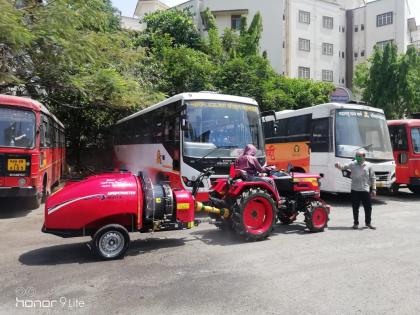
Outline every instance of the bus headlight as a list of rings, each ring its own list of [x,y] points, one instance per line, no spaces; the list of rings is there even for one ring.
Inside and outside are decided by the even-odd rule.
[[[24,178],[19,178],[18,183],[20,188],[24,187],[26,183],[26,179]]]

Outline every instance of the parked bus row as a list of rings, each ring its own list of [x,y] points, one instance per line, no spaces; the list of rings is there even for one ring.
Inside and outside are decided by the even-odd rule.
[[[212,93],[182,93],[121,120],[114,126],[114,160],[116,168],[130,171],[134,173],[145,172],[156,182],[168,182],[174,188],[188,188],[204,169],[213,166],[216,173],[204,182],[198,194],[199,201],[207,199],[211,182],[228,174],[230,165],[241,153],[246,144],[251,143],[257,147],[256,155],[261,164],[275,165],[278,169],[321,174],[322,191],[347,193],[350,189],[350,180],[333,167],[336,162],[346,163],[352,160],[357,150],[365,149],[368,161],[372,163],[377,177],[377,186],[396,190],[403,185],[420,194],[420,120],[389,121],[389,130],[383,110],[358,104],[329,103],[293,111],[260,113],[258,105],[253,99]],[[40,103],[26,98],[0,95],[0,197],[22,196],[30,198],[32,204],[37,207],[43,198],[60,179],[65,167],[65,141],[63,124]]]
[[[410,130],[411,137],[403,153],[398,153],[401,161],[397,161],[397,172],[391,143],[391,139],[384,112],[380,109],[357,104],[328,103],[293,111],[272,112],[260,114],[257,103],[253,99],[209,93],[186,93],[175,96],[126,118],[116,123],[114,152],[117,167],[134,172],[145,171],[157,182],[166,181],[175,187],[187,188],[205,167],[216,166],[216,174],[201,188],[201,200],[206,198],[211,181],[227,175],[229,166],[242,151],[247,142],[255,144],[258,150],[257,155],[260,162],[275,165],[278,169],[321,174],[321,190],[329,192],[349,192],[351,180],[334,167],[335,162],[347,163],[353,160],[357,150],[364,149],[367,154],[367,160],[373,164],[378,187],[386,189],[395,189],[404,183],[414,192],[418,191],[420,168],[420,156],[418,149],[418,127]],[[401,171],[400,166],[407,168],[406,172]]]
[[[51,187],[58,183],[64,171],[65,159],[65,143],[64,126],[45,106],[36,101],[26,98],[4,95],[0,95],[0,197],[26,197],[33,207],[39,207],[42,199],[51,191]]]

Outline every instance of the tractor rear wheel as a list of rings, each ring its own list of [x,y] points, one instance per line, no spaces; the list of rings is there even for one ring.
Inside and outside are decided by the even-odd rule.
[[[267,191],[259,188],[254,188],[243,191],[236,201],[236,202],[232,208],[232,225],[235,232],[246,240],[249,241],[259,241],[269,236],[272,232],[276,219],[276,207],[273,199]]]
[[[97,255],[101,258],[105,260],[110,260],[122,258],[128,249],[130,241],[129,234],[126,228],[120,225],[116,224],[111,224],[103,227],[97,231],[93,237],[93,247]]]
[[[305,214],[305,222],[307,227],[310,231],[311,232],[320,232],[324,231],[325,227],[327,227],[328,219],[329,221],[329,216],[327,208],[319,202],[311,202],[308,206],[306,211]]]

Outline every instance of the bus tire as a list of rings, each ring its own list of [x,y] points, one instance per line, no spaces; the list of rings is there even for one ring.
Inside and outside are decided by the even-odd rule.
[[[44,203],[45,203],[47,196],[47,175],[45,175],[43,179],[42,189],[41,196],[41,202]]]
[[[29,208],[32,210],[38,209],[41,205],[42,201],[42,197],[41,193],[36,193],[36,195],[31,197],[29,197],[28,204]]]
[[[408,185],[409,190],[413,193],[417,195],[420,195],[420,186]]]
[[[298,173],[305,173],[305,170],[303,168],[299,167],[293,167],[291,170],[291,172]]]
[[[397,194],[399,190],[400,186],[397,184],[395,183],[394,182],[390,188],[390,192],[393,194]]]

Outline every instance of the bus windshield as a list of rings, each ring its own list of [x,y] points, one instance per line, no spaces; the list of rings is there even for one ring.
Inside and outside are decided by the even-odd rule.
[[[336,133],[336,155],[339,157],[354,158],[355,154],[358,149],[365,149],[367,158],[381,160],[393,160],[393,156],[389,133],[385,116],[380,113],[362,110],[346,109],[336,110],[336,120],[335,125]]]
[[[412,139],[413,149],[415,153],[420,153],[420,128],[412,128],[411,131],[411,135]]]
[[[257,147],[257,152],[256,156],[263,156],[263,144],[261,124],[259,116],[259,110],[257,106],[253,105],[222,101],[191,101],[186,103],[187,107],[187,127],[184,131],[184,155],[191,157],[236,157],[241,153],[243,148],[248,144],[253,144]]]
[[[35,141],[35,115],[32,111],[11,108],[5,107],[0,107],[0,147],[21,147],[30,148],[34,146]]]

